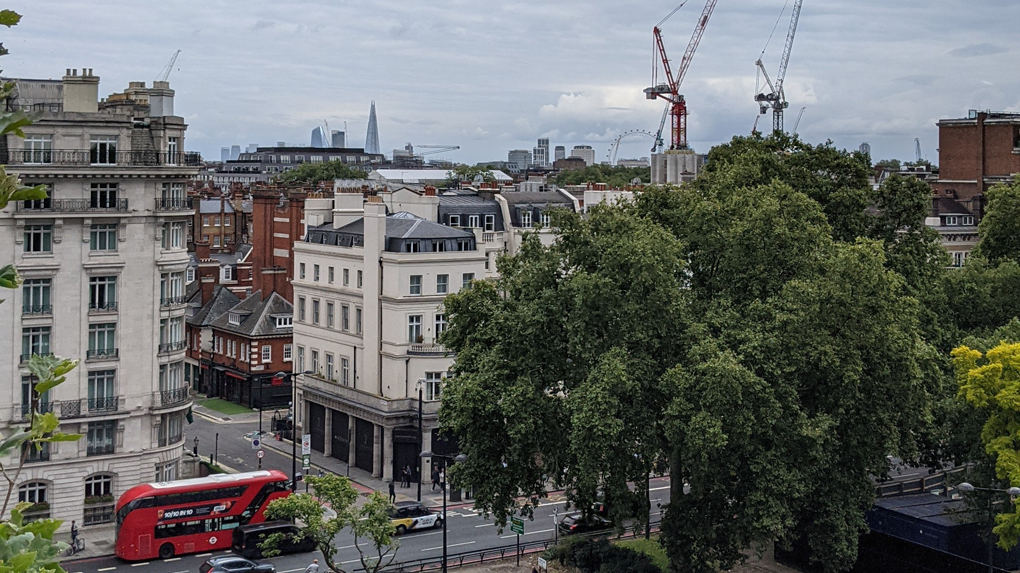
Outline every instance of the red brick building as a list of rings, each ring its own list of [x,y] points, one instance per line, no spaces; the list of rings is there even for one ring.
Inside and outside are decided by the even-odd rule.
[[[280,187],[260,187],[252,190],[252,222],[253,250],[251,258],[255,271],[253,279],[253,289],[265,292],[276,292],[288,301],[293,301],[293,291],[289,279],[294,276],[293,253],[293,243],[303,238],[304,203],[307,193],[303,190],[288,189]]]
[[[933,185],[936,200],[932,208],[937,209],[937,198],[952,198],[969,211],[978,222],[983,214],[985,190],[996,184],[1010,181],[1015,174],[1020,173],[1020,113],[972,111],[967,118],[942,120],[938,122],[939,132],[939,178]],[[935,211],[934,216],[941,215]]]

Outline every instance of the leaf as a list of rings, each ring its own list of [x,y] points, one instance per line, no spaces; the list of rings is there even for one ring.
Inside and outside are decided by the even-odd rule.
[[[22,17],[21,15],[14,11],[5,9],[6,10],[0,10],[0,24],[5,26],[10,27],[17,25],[20,21]]]
[[[15,201],[42,200],[48,197],[46,185],[39,185],[34,187],[26,187],[15,192],[10,196],[9,201]]]
[[[32,124],[39,114],[20,111],[0,115],[0,135],[4,135],[12,133],[24,139],[25,135],[23,128]]]
[[[4,455],[8,452],[21,447],[22,444],[32,436],[22,428],[17,428],[11,435],[5,438],[0,443],[0,456]]]
[[[72,434],[59,432],[61,433],[53,433],[52,435],[36,440],[38,442],[71,442],[80,440],[83,436],[82,434]]]
[[[15,555],[5,563],[5,566],[16,572],[27,571],[34,562],[36,557],[36,551],[29,551],[31,552],[26,552]]]
[[[18,288],[22,284],[22,280],[15,267],[12,263],[11,265],[6,265],[0,269],[0,287],[10,289]]]

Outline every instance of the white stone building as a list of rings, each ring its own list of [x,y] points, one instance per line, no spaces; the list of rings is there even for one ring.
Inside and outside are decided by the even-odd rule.
[[[185,416],[192,400],[184,383],[186,228],[193,211],[185,193],[185,182],[198,172],[199,157],[183,153],[186,124],[173,112],[174,94],[167,82],[132,82],[126,91],[98,100],[99,77],[88,70],[69,70],[62,80],[16,80],[18,87],[10,106],[41,111],[41,117],[25,129],[25,140],[11,135],[0,141],[0,160],[27,185],[45,184],[51,190],[49,199],[10,205],[0,213],[0,235],[9,247],[0,254],[0,264],[15,263],[25,281],[21,289],[2,295],[0,322],[8,333],[0,338],[0,393],[0,434],[29,423],[35,381],[23,366],[32,353],[82,359],[63,384],[37,399],[40,412],[52,411],[61,418],[60,431],[85,435],[80,441],[54,444],[32,455],[18,478],[16,499],[35,502],[34,516],[48,516],[87,526],[111,522],[115,497],[138,483],[177,478],[183,448]],[[18,462],[14,456],[3,461],[7,468]]]

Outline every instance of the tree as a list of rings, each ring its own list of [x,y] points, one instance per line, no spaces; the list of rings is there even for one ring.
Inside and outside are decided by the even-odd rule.
[[[277,176],[277,180],[282,183],[297,183],[315,185],[325,181],[331,182],[337,179],[363,179],[367,176],[363,171],[349,167],[340,158],[326,162],[318,163],[305,163],[298,166]]]
[[[564,170],[555,177],[555,183],[560,186],[584,184],[589,183],[604,183],[613,188],[625,188],[631,185],[634,180],[647,184],[650,180],[651,172],[650,167],[633,167],[613,166],[601,164],[597,164],[576,170]]]
[[[1004,261],[1020,262],[1020,175],[1017,175],[1011,184],[997,184],[985,192],[988,202],[986,212],[979,225],[979,241],[974,254],[984,258],[994,265]]]
[[[879,161],[875,163],[875,168],[883,168],[888,170],[899,171],[901,164],[900,160],[896,159],[885,159]]]
[[[266,509],[267,519],[299,520],[305,526],[296,534],[276,533],[267,537],[260,546],[266,556],[279,555],[279,545],[289,537],[292,542],[310,538],[322,554],[327,567],[336,573],[345,573],[345,569],[336,560],[337,550],[336,537],[344,528],[350,528],[355,538],[355,546],[359,553],[361,565],[364,570],[374,573],[389,565],[395,558],[399,546],[393,537],[394,531],[389,512],[391,506],[383,496],[377,493],[372,494],[364,505],[356,507],[358,492],[351,486],[348,478],[332,474],[319,477],[311,476],[306,478],[313,491],[312,495],[299,493],[275,500]],[[374,555],[369,554],[361,541],[367,537]]]

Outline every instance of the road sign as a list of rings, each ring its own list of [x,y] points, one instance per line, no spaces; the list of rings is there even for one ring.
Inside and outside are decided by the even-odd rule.
[[[258,459],[262,459],[264,456],[265,455],[264,450],[260,449],[257,452],[257,457]]]
[[[252,441],[252,449],[258,450],[261,449],[261,442],[259,438],[253,438]]]
[[[304,434],[302,437],[302,442],[301,446],[303,455],[310,455],[311,451],[311,434]]]
[[[310,469],[310,454],[303,454],[302,459],[302,465],[303,469],[307,470]]]
[[[518,517],[512,517],[511,520],[510,530],[515,533],[522,536],[525,532],[525,528],[523,519]]]

